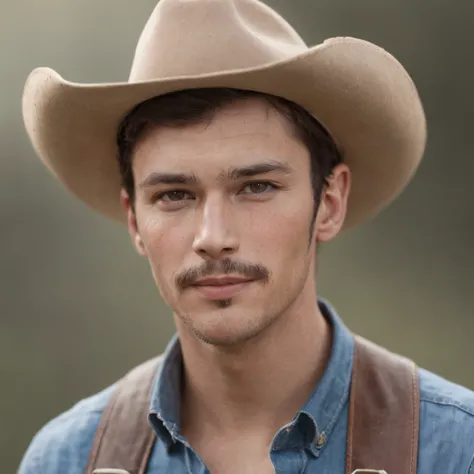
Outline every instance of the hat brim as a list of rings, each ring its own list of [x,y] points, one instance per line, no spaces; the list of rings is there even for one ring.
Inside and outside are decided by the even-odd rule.
[[[45,164],[68,189],[94,209],[112,219],[126,222],[126,216],[120,202],[120,177],[116,154],[116,131],[124,116],[137,104],[152,97],[183,89],[217,87],[225,87],[257,91],[283,97],[303,106],[325,126],[339,147],[352,173],[352,184],[344,230],[355,226],[375,215],[395,198],[410,181],[422,157],[426,142],[426,121],[419,95],[410,77],[398,61],[384,50],[368,42],[352,38],[333,38],[292,58],[255,68],[135,83],[82,84],[67,81],[50,68],[37,68],[28,76],[23,95],[23,115],[26,129],[36,152]]]

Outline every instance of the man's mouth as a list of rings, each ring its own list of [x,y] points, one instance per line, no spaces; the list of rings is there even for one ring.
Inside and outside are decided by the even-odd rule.
[[[249,286],[255,280],[243,277],[225,276],[220,277],[211,277],[200,279],[191,286],[201,293],[205,297],[212,300],[221,300],[231,298]]]

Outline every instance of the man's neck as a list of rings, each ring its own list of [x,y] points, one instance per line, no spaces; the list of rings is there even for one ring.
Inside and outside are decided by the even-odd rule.
[[[257,436],[269,445],[278,428],[290,422],[312,393],[323,373],[329,357],[332,339],[330,326],[321,313],[314,297],[312,306],[303,301],[293,307],[266,329],[265,333],[238,347],[224,348],[214,347],[198,342],[187,344],[188,340],[182,344],[184,364],[181,422],[183,433],[187,436],[192,432],[195,439],[219,436],[231,437],[245,435]]]

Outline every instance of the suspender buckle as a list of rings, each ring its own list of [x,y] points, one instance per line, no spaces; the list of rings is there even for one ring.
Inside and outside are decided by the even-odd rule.
[[[129,472],[125,470],[121,469],[107,468],[99,468],[101,469],[96,469],[91,473],[94,474],[129,474]]]
[[[385,470],[381,470],[363,469],[356,469],[356,470],[351,473],[354,474],[388,474]]]

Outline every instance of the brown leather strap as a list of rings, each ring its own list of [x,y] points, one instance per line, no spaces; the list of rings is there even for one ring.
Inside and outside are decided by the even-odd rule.
[[[155,439],[154,433],[148,422],[148,416],[151,386],[160,358],[156,358],[148,361],[135,368],[124,377],[118,384],[103,414],[93,443],[86,474],[93,474],[93,470],[111,468],[124,470],[131,474],[145,474]]]
[[[413,362],[391,353],[356,335],[350,399],[346,462],[346,474],[351,474],[356,470],[383,470],[390,474],[416,474],[418,446],[419,400],[418,370]],[[153,359],[133,370],[121,380],[103,415],[93,445],[86,474],[92,474],[95,469],[115,468],[124,470],[131,474],[145,474],[155,440],[155,436],[148,422],[149,399],[151,386],[160,359]]]
[[[418,450],[419,408],[419,381],[418,370],[414,363],[400,356],[394,354],[356,335],[353,372],[351,388],[347,443],[346,466],[346,474],[350,474],[357,470],[383,470],[390,474],[416,474]]]

